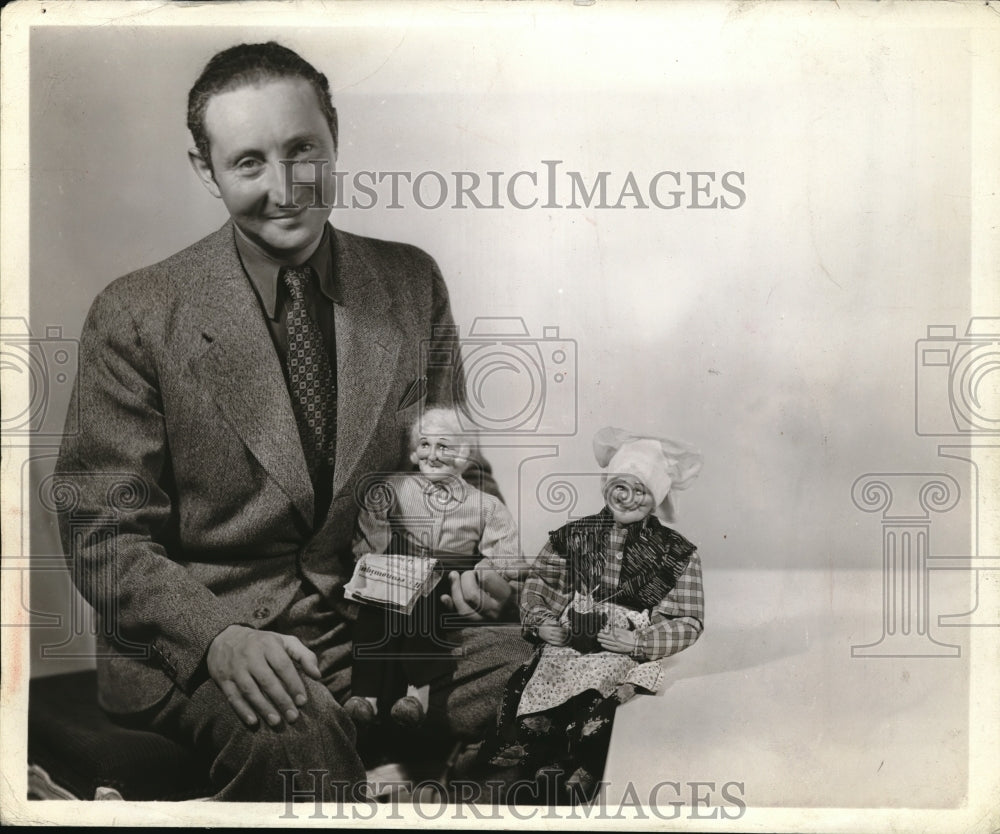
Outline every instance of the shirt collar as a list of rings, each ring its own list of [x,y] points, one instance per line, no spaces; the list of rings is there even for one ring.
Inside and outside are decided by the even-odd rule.
[[[429,501],[441,506],[453,503],[461,503],[465,500],[468,486],[462,478],[457,476],[450,476],[438,478],[429,478],[418,471],[417,476],[422,482],[422,488]]]
[[[278,280],[281,269],[286,265],[268,256],[248,240],[238,228],[234,226],[236,247],[245,270],[257,292],[268,316],[273,320],[277,318],[277,296]],[[314,269],[318,277],[320,290],[331,302],[340,303],[340,297],[334,276],[332,239],[329,223],[324,228],[323,236],[316,250],[304,264]]]

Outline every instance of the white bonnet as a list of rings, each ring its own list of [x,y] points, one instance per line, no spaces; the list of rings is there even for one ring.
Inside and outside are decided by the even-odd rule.
[[[598,464],[612,475],[628,474],[639,478],[652,495],[665,520],[672,520],[674,513],[669,494],[673,490],[687,488],[701,470],[703,457],[697,450],[681,442],[665,438],[637,435],[620,428],[604,427],[596,433],[593,440],[594,451]]]

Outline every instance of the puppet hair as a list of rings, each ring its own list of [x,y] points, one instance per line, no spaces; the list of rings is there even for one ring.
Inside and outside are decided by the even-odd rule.
[[[416,448],[419,438],[433,433],[455,437],[460,444],[467,447],[470,453],[478,452],[478,439],[476,433],[463,425],[458,413],[453,408],[443,407],[433,407],[425,410],[412,424],[410,434],[410,442],[411,448]]]

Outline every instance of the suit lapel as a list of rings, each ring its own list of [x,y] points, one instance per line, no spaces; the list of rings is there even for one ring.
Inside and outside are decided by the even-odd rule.
[[[334,491],[335,497],[349,483],[365,448],[369,445],[390,391],[401,342],[398,325],[388,312],[391,300],[383,282],[354,237],[334,229],[335,265],[342,303],[337,305],[335,315],[337,351],[338,419]]]
[[[204,275],[192,284],[190,295],[191,318],[203,343],[203,350],[190,360],[191,370],[211,395],[230,426],[243,441],[262,466],[284,491],[307,523],[312,526],[314,496],[283,372],[257,298],[246,276],[236,251],[231,222],[218,232],[208,250]]]

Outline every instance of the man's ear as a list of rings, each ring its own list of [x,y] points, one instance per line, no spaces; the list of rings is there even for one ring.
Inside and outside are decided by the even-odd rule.
[[[189,161],[192,167],[205,187],[215,198],[221,198],[221,193],[215,180],[214,174],[210,165],[195,148],[191,148],[188,152]]]

